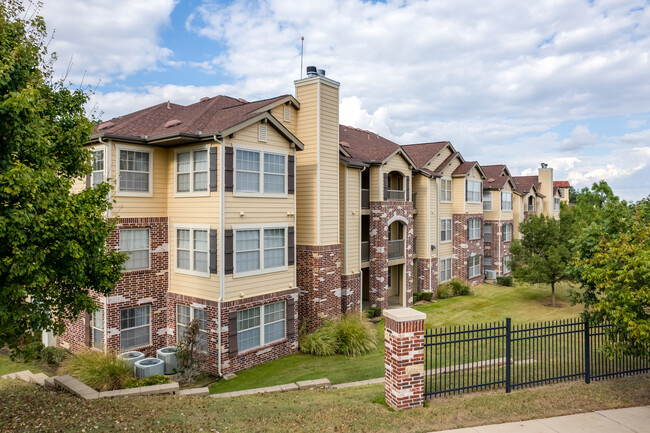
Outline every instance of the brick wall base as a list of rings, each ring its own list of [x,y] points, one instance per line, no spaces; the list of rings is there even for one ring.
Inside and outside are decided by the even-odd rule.
[[[342,295],[341,298],[341,311],[344,313],[359,312],[361,309],[361,273],[356,274],[342,275],[341,280]]]
[[[453,276],[466,281],[474,286],[484,283],[483,257],[484,255],[483,230],[483,214],[453,214],[452,219],[453,229]],[[481,268],[478,276],[472,278],[468,278],[468,258],[477,255],[481,257]],[[468,219],[480,219],[479,227],[481,227],[481,236],[477,239],[468,240]]]
[[[434,298],[436,298],[439,278],[438,275],[438,258],[416,258],[417,276],[417,292],[430,292],[434,293]]]
[[[510,255],[509,249],[510,247],[510,242],[503,242],[503,224],[512,224],[514,229],[513,220],[498,221],[488,220],[483,223],[492,227],[492,242],[484,242],[484,253],[486,257],[492,257],[492,268],[490,269],[497,271],[497,275],[502,276],[506,276],[511,275],[511,272],[503,273],[503,257]]]
[[[341,314],[342,308],[340,258],[341,248],[340,244],[319,246],[296,245],[297,284],[300,289],[300,295],[298,303],[299,318],[307,323],[307,331],[311,332],[316,329],[326,320],[335,318]]]

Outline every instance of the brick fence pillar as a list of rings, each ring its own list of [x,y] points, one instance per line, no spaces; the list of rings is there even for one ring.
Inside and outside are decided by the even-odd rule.
[[[423,406],[424,398],[424,321],[427,315],[410,308],[401,308],[385,311],[385,387],[386,403],[395,410],[409,409]]]

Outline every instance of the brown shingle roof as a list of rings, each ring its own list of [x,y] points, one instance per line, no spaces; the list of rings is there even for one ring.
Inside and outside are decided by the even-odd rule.
[[[443,170],[450,164],[452,160],[456,158],[460,158],[462,163],[463,160],[459,152],[454,152],[447,157],[434,171],[434,173],[438,175],[442,175]]]
[[[259,109],[291,95],[284,95],[269,99],[252,102],[248,102],[226,96],[220,95],[212,98],[205,98],[199,102],[185,106],[171,103],[163,103],[112,119],[102,125],[113,123],[110,127],[93,131],[94,135],[98,133],[109,135],[139,137],[146,136],[150,138],[178,133],[197,134],[210,134],[219,133],[260,115]]]
[[[554,187],[559,188],[570,188],[571,186],[569,182],[567,181],[554,181],[553,184]]]
[[[440,151],[451,143],[448,141],[441,141],[439,142],[423,143],[403,145],[402,148],[416,165],[416,168],[421,168],[427,165],[431,159],[435,157]]]
[[[381,162],[401,148],[399,145],[373,132],[344,125],[339,125],[339,143],[345,143],[344,147],[347,153],[352,157],[367,163],[376,162]]]
[[[485,173],[486,179],[483,184],[485,189],[499,189],[503,188],[510,178],[509,172],[506,165],[501,164],[499,165],[481,165],[481,167]],[[514,181],[513,184],[514,187]]]
[[[477,161],[471,161],[467,162],[463,162],[456,168],[452,174],[452,176],[462,176],[467,175],[475,166],[482,176],[486,176],[485,175],[481,167]]]
[[[539,191],[541,184],[538,180],[538,176],[513,176],[512,178],[515,184],[517,189],[522,192],[527,193],[534,186],[537,191]]]

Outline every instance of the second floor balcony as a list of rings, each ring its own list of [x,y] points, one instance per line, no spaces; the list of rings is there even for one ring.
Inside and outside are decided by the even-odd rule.
[[[396,190],[388,189],[387,192],[387,197],[388,201],[405,201],[406,199],[406,192],[403,190]]]
[[[400,239],[396,240],[388,240],[388,259],[390,260],[404,258],[405,256],[405,243],[404,239]]]
[[[361,244],[361,261],[364,262],[368,262],[369,260],[369,242],[367,241],[362,241]]]

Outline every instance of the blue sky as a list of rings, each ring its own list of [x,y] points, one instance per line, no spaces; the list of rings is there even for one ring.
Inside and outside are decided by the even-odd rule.
[[[341,123],[369,129],[402,144],[449,139],[466,159],[486,164],[506,163],[514,174],[533,174],[542,161],[554,167],[556,180],[568,180],[579,189],[603,178],[625,199],[638,200],[650,193],[650,0],[541,0],[533,3],[510,0],[479,2],[473,0],[399,1],[322,0],[315,2],[284,0],[230,2],[202,0],[44,0],[43,15],[50,31],[56,30],[49,49],[58,53],[57,74],[63,74],[72,58],[69,80],[97,88],[90,105],[103,120],[168,100],[189,105],[204,96],[222,94],[254,100],[293,92],[293,82],[300,74],[300,36],[305,36],[304,65],[316,65],[341,84]]]

